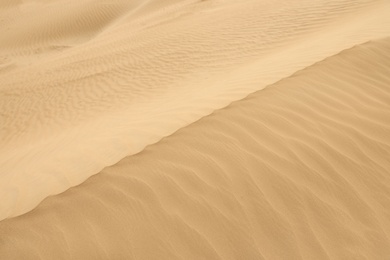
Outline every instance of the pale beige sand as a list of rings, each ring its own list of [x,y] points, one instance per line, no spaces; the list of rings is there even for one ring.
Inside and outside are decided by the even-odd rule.
[[[57,194],[83,182],[87,178],[128,155],[134,154],[162,138],[228,104],[292,74],[325,58],[362,43],[390,35],[390,0],[300,0],[286,1],[264,0],[211,0],[207,1],[185,0],[114,1],[94,0],[68,1],[29,0],[25,1],[1,1],[0,10],[0,121],[0,219],[16,216],[29,211],[49,195]]]
[[[81,185],[56,196],[48,198],[30,213],[0,222],[0,255],[5,259],[389,259],[390,249],[390,38],[355,47],[308,68],[296,74],[181,129],[172,135],[90,178]]]
[[[0,259],[381,259],[390,259],[390,37],[390,1],[386,0],[130,0],[0,0]]]

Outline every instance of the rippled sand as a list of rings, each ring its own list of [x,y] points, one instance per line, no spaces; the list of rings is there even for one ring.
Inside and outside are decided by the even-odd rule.
[[[390,252],[390,85],[390,2],[378,0],[301,0],[287,1],[253,0],[238,1],[226,0],[192,1],[179,0],[123,1],[84,0],[71,3],[63,0],[1,1],[0,9],[0,75],[0,256],[7,259],[386,259]]]

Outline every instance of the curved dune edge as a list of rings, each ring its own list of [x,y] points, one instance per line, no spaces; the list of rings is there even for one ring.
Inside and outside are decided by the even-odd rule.
[[[122,22],[93,40],[62,52],[46,60],[37,60],[31,67],[16,67],[1,75],[0,96],[0,120],[4,123],[0,135],[0,219],[12,217],[28,212],[49,195],[57,194],[83,182],[87,178],[127,156],[141,151],[148,145],[155,143],[179,129],[225,106],[321,60],[353,46],[376,38],[390,35],[390,2],[373,0],[289,1],[280,6],[273,1],[257,1],[249,0],[241,2],[228,0],[224,1],[184,1],[193,4],[172,6],[168,13],[162,11],[157,23],[147,23],[133,35],[131,23],[127,25],[126,14],[118,23]]]
[[[390,38],[358,46],[319,63],[204,118],[147,148],[139,154],[128,157],[90,178],[82,184],[59,195],[47,198],[34,210],[22,216],[0,222],[0,255],[8,259],[142,259],[386,259],[390,254],[390,174],[390,74]]]
[[[181,0],[166,0],[162,1],[150,0],[146,1],[142,0],[116,0],[112,1],[100,0],[80,0],[75,2],[71,2],[62,0],[50,1],[39,0],[37,1],[26,1],[18,3],[8,4],[6,2],[4,7],[0,7],[0,24],[3,28],[0,44],[0,54],[5,51],[14,56],[27,56],[35,55],[46,52],[75,46],[92,39],[102,33],[120,20],[126,18],[128,22],[136,15],[141,16],[142,13],[145,17],[157,9],[152,5],[156,5],[162,8],[171,5]]]

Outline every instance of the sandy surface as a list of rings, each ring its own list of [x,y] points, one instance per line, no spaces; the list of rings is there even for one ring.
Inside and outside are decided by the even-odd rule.
[[[298,0],[290,1],[248,0],[244,1],[222,0],[197,1],[171,0],[105,1],[101,0],[63,1],[0,1],[0,175],[0,256],[6,259],[384,259],[390,256],[390,40],[390,2],[378,0]]]

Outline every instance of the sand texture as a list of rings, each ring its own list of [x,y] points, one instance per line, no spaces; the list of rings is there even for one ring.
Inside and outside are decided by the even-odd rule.
[[[206,1],[166,0],[111,1],[95,0],[67,1],[0,1],[0,178],[0,259],[380,259],[390,258],[390,0],[299,0],[285,1],[263,0],[210,0]]]

